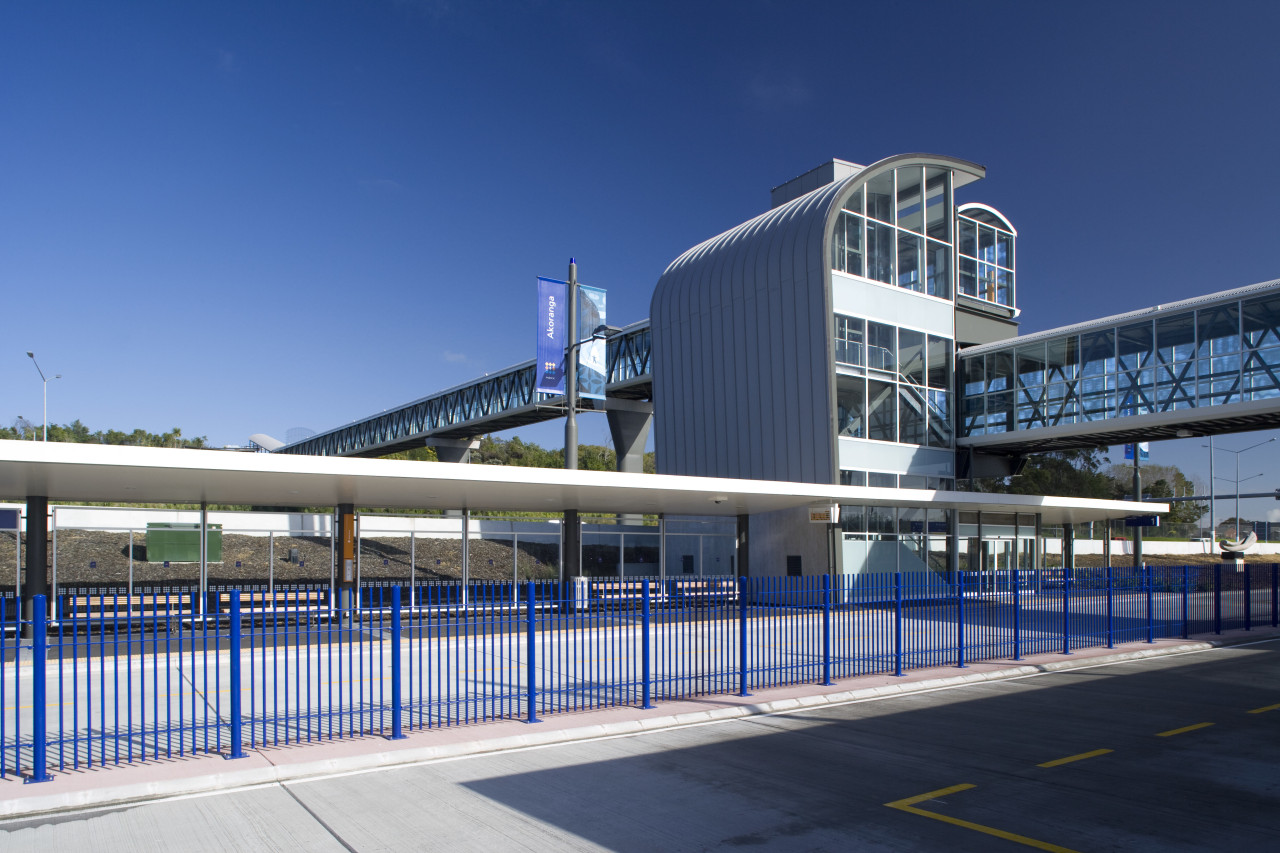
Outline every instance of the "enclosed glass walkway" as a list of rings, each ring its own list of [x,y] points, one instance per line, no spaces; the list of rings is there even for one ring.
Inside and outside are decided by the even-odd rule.
[[[1049,450],[1127,441],[1204,435],[1280,426],[1280,284],[1278,280],[967,349],[957,353],[962,398],[959,445],[1008,451]]]

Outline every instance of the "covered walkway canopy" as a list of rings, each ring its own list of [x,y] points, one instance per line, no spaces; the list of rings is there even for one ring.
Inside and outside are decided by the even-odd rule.
[[[909,506],[1004,513],[1039,513],[1047,524],[1075,523],[1168,512],[1168,505],[1075,498],[863,487],[774,481],[387,460],[0,440],[0,497],[21,500],[34,496],[55,500],[136,503],[248,504],[260,506],[353,506],[382,508],[546,512],[562,511],[713,516],[739,516],[831,503],[871,506]]]

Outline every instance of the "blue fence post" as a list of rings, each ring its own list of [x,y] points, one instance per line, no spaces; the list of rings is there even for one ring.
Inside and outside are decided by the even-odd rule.
[[[32,600],[32,744],[32,773],[23,781],[27,783],[47,782],[53,780],[47,769],[47,698],[46,694],[47,664],[47,598],[43,595],[35,595]]]
[[[1070,606],[1070,590],[1072,579],[1072,568],[1063,566],[1063,590],[1062,631],[1063,647],[1062,654],[1067,655],[1071,654],[1070,647],[1070,632],[1069,628]]]
[[[895,676],[903,676],[903,613],[902,580],[901,572],[895,572]]]
[[[956,584],[957,606],[957,641],[958,659],[957,666],[962,669],[967,666],[965,662],[965,633],[964,610],[964,571],[957,570],[956,574],[958,579]]]
[[[536,631],[535,610],[535,582],[531,580],[526,583],[526,658],[527,680],[527,713],[525,722],[530,723],[540,722],[536,712],[537,682]]]
[[[1113,631],[1113,570],[1112,566],[1108,564],[1105,574],[1106,580],[1106,597],[1105,601],[1106,611],[1105,615],[1106,619],[1106,628],[1107,648],[1114,648]]]
[[[1156,643],[1156,576],[1152,574],[1151,566],[1143,566],[1147,571],[1147,643]]]
[[[1244,567],[1244,601],[1245,623],[1245,631],[1251,630],[1251,625],[1252,621],[1251,616],[1252,609],[1251,604],[1251,574],[1249,564],[1245,562]]]
[[[246,757],[243,747],[243,729],[241,688],[242,684],[241,656],[242,636],[240,590],[231,590],[230,597],[229,630],[230,698],[230,753],[226,757],[230,759],[237,759]]]
[[[1272,627],[1280,627],[1280,603],[1277,595],[1280,577],[1280,564],[1273,563],[1271,575],[1271,601]]]
[[[643,580],[642,595],[643,599],[642,614],[642,708],[651,709],[655,707],[652,701],[652,690],[650,650],[651,640],[651,594],[650,581],[647,577]]]
[[[402,596],[401,587],[397,585],[391,588],[391,697],[392,729],[391,739],[405,739],[402,728],[402,688],[401,684],[402,662],[401,658],[402,614]]]
[[[1182,638],[1186,640],[1189,636],[1189,566],[1184,565],[1183,570],[1182,597],[1182,611],[1183,617]]]
[[[748,583],[746,577],[738,577],[739,609],[739,696],[746,696],[751,695],[748,690],[747,621],[747,601]]]
[[[1221,634],[1221,564],[1214,564],[1213,596],[1214,622],[1214,632],[1217,636]]]
[[[822,624],[823,656],[823,685],[828,686],[833,684],[831,676],[831,574],[823,574]]]
[[[1014,660],[1021,660],[1020,625],[1020,584],[1019,571],[1015,562],[1013,566],[1011,576],[1013,587],[1013,638]]]

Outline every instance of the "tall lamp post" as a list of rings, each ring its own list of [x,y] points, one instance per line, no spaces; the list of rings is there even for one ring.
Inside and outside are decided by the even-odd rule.
[[[1239,450],[1233,450],[1226,448],[1216,448],[1216,449],[1235,454],[1236,459],[1235,472],[1235,532],[1236,540],[1240,541],[1240,486],[1241,480],[1239,474],[1240,456],[1248,451],[1276,441],[1276,436],[1269,439]],[[1211,460],[1215,448],[1209,445],[1211,450]],[[1245,479],[1252,479],[1262,474],[1257,474]],[[1216,529],[1212,535],[1216,538]]]
[[[43,382],[43,396],[44,400],[43,411],[43,428],[42,441],[47,442],[47,388],[50,378],[55,379],[59,379],[63,377],[60,373],[52,377],[46,377],[38,364],[32,351],[25,352],[32,360]]]
[[[574,470],[578,469],[578,432],[576,418],[578,403],[578,388],[577,373],[579,348],[587,341],[579,340],[578,325],[578,287],[576,263],[572,257],[569,264],[568,285],[569,312],[567,325],[568,347],[566,362],[565,388],[567,413],[565,428],[565,470]],[[621,332],[620,328],[602,324],[592,330],[589,340],[607,339]]]

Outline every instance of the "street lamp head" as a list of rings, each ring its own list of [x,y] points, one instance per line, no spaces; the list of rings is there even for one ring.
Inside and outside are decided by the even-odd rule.
[[[33,351],[26,351],[27,356],[33,359],[34,359],[34,355]]]
[[[53,378],[58,379],[62,378],[62,374],[58,374]]]

